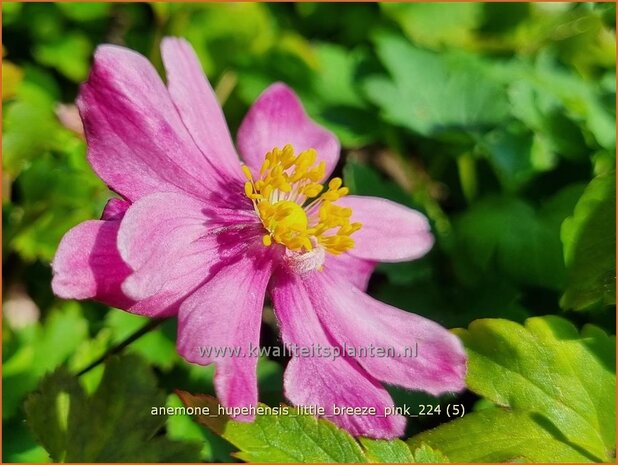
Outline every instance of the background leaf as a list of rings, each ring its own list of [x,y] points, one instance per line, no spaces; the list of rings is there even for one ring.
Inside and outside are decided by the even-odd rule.
[[[574,214],[563,222],[561,235],[564,246],[564,253],[568,271],[568,280],[566,290],[561,300],[561,306],[567,309],[582,310],[600,302],[604,304],[615,304],[616,258],[616,237],[615,233],[616,221],[616,206],[615,171],[598,176],[592,180],[575,207]]]
[[[91,397],[87,397],[78,380],[62,369],[44,379],[38,391],[30,396],[26,404],[28,423],[55,461],[80,462],[129,462],[133,461],[152,462],[193,462],[197,460],[199,448],[194,444],[170,440],[163,436],[155,436],[165,422],[166,416],[154,415],[150,412],[154,408],[165,406],[165,396],[156,386],[156,381],[151,371],[142,360],[134,356],[109,359],[100,385]]]
[[[479,279],[478,273],[492,273],[497,272],[523,284],[549,287],[558,289],[563,285],[565,278],[565,270],[560,239],[560,225],[574,204],[577,195],[581,190],[580,186],[573,186],[555,195],[537,212],[532,206],[514,197],[501,197],[487,198],[479,202],[456,220],[455,226],[456,240],[454,246],[457,254],[464,259],[458,263],[462,267],[462,273],[474,273],[472,279]],[[521,260],[520,256],[525,256],[527,260]]]
[[[367,95],[384,111],[385,118],[392,122],[409,128],[423,135],[431,135],[451,130],[473,130],[499,123],[507,117],[507,104],[506,95],[500,83],[493,81],[482,61],[462,53],[452,54],[436,54],[416,48],[399,38],[391,36],[382,36],[377,39],[377,53],[393,79],[369,78],[366,84]]]
[[[16,413],[27,393],[35,389],[40,379],[47,373],[52,371],[70,357],[79,345],[87,336],[87,323],[82,316],[79,307],[73,303],[66,303],[53,311],[43,323],[35,323],[15,331],[13,335],[15,339],[15,351],[7,354],[3,362],[3,375],[4,387],[2,399],[3,403],[3,418],[9,418]]]

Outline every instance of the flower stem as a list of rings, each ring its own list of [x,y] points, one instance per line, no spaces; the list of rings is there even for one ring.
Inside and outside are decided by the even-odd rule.
[[[168,319],[162,318],[160,319],[152,319],[142,327],[126,338],[118,344],[109,348],[106,352],[83,369],[77,373],[77,376],[81,376],[94,368],[103,362],[109,357],[121,352],[132,343],[141,337],[159,326]]]

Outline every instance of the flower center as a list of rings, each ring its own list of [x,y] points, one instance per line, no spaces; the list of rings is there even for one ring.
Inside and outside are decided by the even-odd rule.
[[[242,168],[247,180],[245,184],[245,194],[252,200],[255,209],[267,232],[263,237],[264,246],[270,246],[274,241],[295,252],[310,252],[315,248],[320,247],[330,253],[337,255],[354,248],[354,240],[349,236],[362,227],[361,223],[350,223],[352,209],[335,205],[336,201],[348,194],[348,189],[343,187],[341,178],[334,178],[329,182],[327,191],[319,181],[324,177],[326,165],[323,161],[316,163],[317,155],[315,149],[309,149],[295,155],[293,147],[288,144],[281,149],[275,148],[268,152],[261,167],[258,180],[254,180],[252,173],[245,164]]]

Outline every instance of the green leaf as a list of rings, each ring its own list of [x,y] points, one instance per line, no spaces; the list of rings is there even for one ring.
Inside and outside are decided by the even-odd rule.
[[[548,54],[540,54],[534,70],[533,85],[537,86],[538,91],[553,96],[559,100],[567,114],[571,119],[580,123],[594,138],[599,145],[610,150],[615,150],[616,144],[616,123],[615,112],[610,111],[603,101],[598,84],[585,81],[572,71],[566,70]]]
[[[3,423],[3,440],[2,459],[3,463],[42,463],[49,462],[49,455],[45,449],[39,444],[35,440],[33,436],[21,418],[17,418],[9,422]]]
[[[408,463],[415,462],[415,458],[407,444],[400,440],[396,439],[391,441],[383,440],[377,440],[366,438],[359,438],[359,441],[364,450],[364,452],[370,462],[377,463]]]
[[[369,165],[353,160],[348,160],[343,170],[343,176],[346,187],[349,187],[351,193],[356,195],[375,196],[389,199],[402,204],[411,205],[411,196],[406,193],[403,189],[393,182],[385,178],[381,177],[379,173]]]
[[[503,65],[494,67],[498,78],[508,86],[508,93],[513,115],[524,123],[529,128],[546,139],[552,151],[572,159],[581,159],[589,148],[602,147],[613,151],[615,147],[615,111],[605,104],[604,99],[612,99],[615,92],[604,90],[598,80],[590,81],[583,79],[576,71],[564,67],[553,54],[546,50],[537,55],[535,62],[531,63],[527,60],[515,59]]]
[[[388,17],[393,18],[400,26],[408,37],[421,46],[436,48],[446,45],[466,46],[473,42],[473,32],[480,24],[482,17],[482,10],[483,4],[466,2],[456,3],[381,3],[381,7]]]
[[[589,308],[600,302],[606,305],[615,304],[616,256],[615,250],[616,244],[615,228],[616,224],[616,207],[615,172],[596,176],[588,186],[576,206],[572,216],[566,219],[562,225],[561,236],[564,247],[564,254],[567,267],[567,286],[560,303],[563,308],[578,310]]]
[[[109,191],[102,181],[96,177],[85,161],[85,147],[84,142],[71,135],[59,153],[40,153],[25,167],[15,183],[15,188],[20,194],[20,205],[21,215],[15,215],[11,227],[13,236],[10,242],[10,247],[19,253],[26,262],[40,259],[47,262],[52,260],[62,236],[72,227],[83,221],[98,217],[110,195]]]
[[[547,151],[554,157],[559,154],[566,158],[578,160],[584,158],[588,150],[580,127],[576,123],[577,119],[569,118],[564,103],[556,96],[552,94],[553,90],[549,85],[547,89],[537,82],[535,70],[524,66],[520,71],[521,75],[510,84],[508,93],[511,104],[513,116],[519,118],[533,134],[535,138],[546,141]],[[576,81],[579,86],[580,81]]]
[[[5,26],[12,23],[19,15],[23,6],[20,2],[4,2],[1,6],[2,10],[2,25]]]
[[[275,41],[275,31],[273,27],[273,19],[267,6],[257,3],[247,3],[214,5],[203,3],[175,5],[169,5],[170,13],[166,27],[170,35],[182,36],[189,40],[195,46],[195,50],[208,76],[212,78],[215,73],[232,65],[237,66],[237,62],[257,54],[264,53]],[[166,8],[162,4],[159,8]]]
[[[359,83],[358,74],[367,54],[362,50],[357,48],[351,51],[334,44],[323,43],[316,46],[315,51],[318,63],[316,72],[312,74],[312,91],[303,99],[306,103],[308,112],[316,117],[318,121],[333,131],[345,147],[353,148],[365,146],[376,141],[380,124],[374,112],[363,98]]]
[[[3,111],[2,166],[12,177],[16,176],[27,163],[44,152],[58,145],[61,139],[62,129],[53,112],[54,98],[41,82],[42,77],[44,81],[47,76],[32,68],[24,68],[24,77],[15,90],[16,94],[14,99],[7,104]]]
[[[356,87],[355,74],[362,61],[364,54],[358,49],[351,52],[345,48],[331,43],[322,43],[315,46],[318,63],[318,71],[314,77],[314,88],[319,98],[329,104],[361,108],[365,108],[366,104]]]
[[[528,318],[524,326],[506,320],[494,319],[476,320],[465,330],[457,331],[467,349],[469,356],[467,382],[469,389],[500,406],[532,415],[533,420],[562,442],[590,459],[608,461],[612,459],[615,448],[615,338],[592,326],[585,327],[581,333],[569,322],[558,316]],[[512,428],[505,428],[505,434],[512,434]],[[435,444],[448,455],[442,444]],[[449,456],[452,461],[462,459]],[[461,430],[466,431],[465,423]]]
[[[505,190],[513,192],[525,185],[538,174],[554,168],[556,163],[555,154],[551,151],[542,135],[533,133],[519,125],[509,125],[492,131],[485,135],[478,143],[477,150],[488,158]]]
[[[188,415],[173,415],[168,418],[166,425],[166,429],[170,438],[180,440],[189,440],[201,443],[202,447],[200,455],[203,462],[230,462],[230,454],[234,449],[231,445],[208,429],[202,427],[198,424]],[[177,395],[171,394],[167,399],[167,407],[178,408],[184,405]]]
[[[219,404],[213,397],[205,395],[194,395],[179,390],[178,394],[187,407],[208,407],[210,414],[196,416],[197,421],[223,437],[239,449],[236,457],[249,462],[276,462],[299,463],[322,462],[368,462],[357,442],[346,432],[338,428],[330,422],[310,416],[295,414],[296,410],[288,406],[289,414],[271,415],[257,415],[253,423],[238,422],[217,414]],[[258,405],[266,407],[263,403]]]
[[[71,373],[78,373],[92,363],[92,362],[105,354],[111,344],[111,330],[105,326],[95,337],[82,341],[68,361],[67,367]],[[104,365],[98,365],[79,377],[82,385],[88,394],[93,393],[100,382],[104,371]]]
[[[152,364],[168,371],[179,359],[176,350],[175,342],[176,330],[176,323],[172,320],[167,320],[162,326],[150,331],[131,344],[127,349],[129,353],[136,353]],[[123,311],[112,309],[106,316],[106,326],[111,329],[112,335],[111,345],[119,343],[141,328],[151,320],[149,318],[133,314]]]
[[[452,462],[469,463],[528,462],[536,463],[543,462],[591,462],[590,457],[556,438],[527,412],[510,412],[499,409],[491,409],[469,414],[462,418],[445,424],[435,429],[420,434],[409,439],[408,443],[411,448],[426,444],[439,448]]]
[[[81,314],[80,305],[74,302],[67,302],[52,311],[44,322],[25,327],[15,332],[18,348],[10,357],[3,362],[3,418],[8,418],[14,414],[21,405],[22,400],[27,393],[35,389],[38,382],[44,374],[53,370],[73,354],[77,348],[87,336],[87,323]]]
[[[40,391],[34,393],[26,401],[25,408],[29,425],[41,443],[49,453],[52,460],[58,462],[67,461],[67,449],[72,446],[73,439],[69,433],[68,427],[80,413],[78,411],[84,407],[85,401],[85,394],[77,379],[68,373],[63,367],[44,378],[40,386]]]
[[[239,422],[219,413],[220,405],[214,397],[206,395],[195,395],[182,391],[177,391],[185,406],[208,410],[195,417],[197,421],[238,448],[239,452],[232,455],[249,462],[321,463],[319,462],[346,463],[352,462],[361,463],[369,462],[378,463],[443,463],[449,461],[442,453],[424,445],[412,452],[405,442],[398,440],[377,440],[360,437],[358,443],[346,432],[325,419],[319,419],[299,413],[297,409],[281,404],[279,408],[286,408],[286,411],[270,415],[265,414],[257,415],[253,423]],[[260,407],[268,407],[262,403]]]
[[[568,186],[551,198],[538,210],[519,198],[510,196],[502,196],[488,197],[476,203],[455,220],[455,243],[452,251],[462,278],[478,280],[496,272],[525,285],[541,286],[560,290],[564,282],[566,274],[560,237],[560,224],[567,215],[581,189],[580,185]]]
[[[448,459],[442,452],[432,448],[425,444],[423,444],[414,450],[414,456],[415,462],[420,463],[447,463],[450,461]]]
[[[88,398],[76,377],[69,375],[66,370],[60,369],[43,380],[38,391],[30,396],[26,402],[27,421],[54,461],[81,462],[194,462],[199,458],[199,445],[172,440],[156,434],[164,424],[166,415],[153,415],[152,407],[165,407],[165,395],[156,386],[156,379],[149,367],[137,356],[114,357],[107,362],[102,381],[94,394]]]
[[[506,93],[502,85],[492,79],[486,64],[475,56],[458,53],[436,54],[418,49],[400,38],[389,36],[380,36],[377,41],[377,53],[390,74],[391,78],[379,77],[367,78],[366,89],[369,98],[381,108],[385,118],[391,122],[405,127],[426,136],[438,134],[447,131],[478,130],[484,127],[497,125],[506,118],[508,107]]]
[[[103,2],[90,2],[86,3],[78,2],[73,3],[56,3],[55,6],[60,9],[65,16],[73,20],[80,22],[90,21],[98,19],[102,19],[108,17],[111,6],[111,3]]]
[[[90,65],[89,62],[93,47],[90,41],[86,35],[80,32],[69,32],[48,43],[39,43],[34,49],[33,53],[37,61],[45,65],[53,67],[70,79],[77,82],[84,80],[87,76]]]

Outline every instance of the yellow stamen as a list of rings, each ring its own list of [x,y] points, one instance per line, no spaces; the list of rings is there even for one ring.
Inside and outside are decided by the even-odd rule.
[[[327,191],[320,182],[325,175],[326,165],[324,161],[317,162],[317,153],[315,149],[308,149],[296,155],[292,146],[288,144],[282,148],[274,148],[265,155],[265,159],[259,171],[259,179],[255,181],[249,168],[243,164],[242,169],[247,181],[244,186],[245,195],[252,201],[261,221],[268,233],[263,236],[262,241],[265,246],[270,246],[274,241],[296,252],[307,252],[321,246],[327,252],[338,255],[354,247],[354,242],[349,236],[362,227],[361,223],[350,223],[352,212],[351,208],[340,207],[333,203],[348,194],[349,190],[343,186],[341,178],[333,178],[328,184]],[[314,199],[311,203],[305,205],[308,199]]]
[[[241,168],[246,178],[250,181],[254,180],[253,179],[252,174],[248,166],[244,165],[243,164]]]

